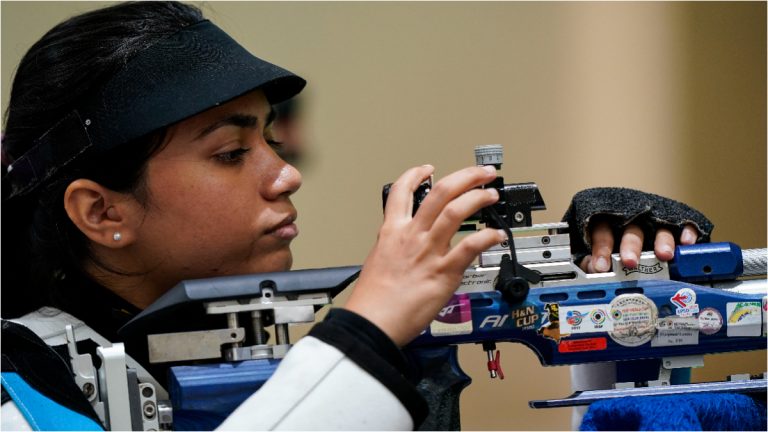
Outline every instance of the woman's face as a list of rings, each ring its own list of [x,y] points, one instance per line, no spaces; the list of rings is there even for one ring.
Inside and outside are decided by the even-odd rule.
[[[149,161],[146,173],[148,200],[135,244],[142,263],[148,271],[145,281],[167,290],[180,280],[234,274],[288,270],[293,262],[289,244],[299,234],[295,222],[297,213],[289,198],[301,186],[301,177],[298,171],[279,157],[271,140],[269,129],[271,108],[262,91],[256,91],[178,123],[168,130],[166,145]]]

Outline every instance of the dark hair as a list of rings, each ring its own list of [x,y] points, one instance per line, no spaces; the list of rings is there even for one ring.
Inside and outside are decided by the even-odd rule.
[[[2,150],[3,169],[30,149],[38,138],[100,88],[134,56],[163,38],[203,19],[199,9],[185,4],[172,2],[129,2],[101,9],[70,18],[54,27],[29,49],[17,68],[6,113]],[[86,238],[74,225],[64,210],[63,196],[67,186],[76,178],[88,178],[116,191],[134,194],[143,204],[147,199],[144,184],[144,169],[150,156],[159,149],[165,135],[164,131],[158,131],[99,156],[84,156],[67,166],[29,195],[15,197],[2,204],[2,315],[7,318],[28,312],[44,305],[56,305],[56,298],[62,296],[56,289],[61,279],[82,277],[83,263],[89,260],[103,267],[92,255]]]

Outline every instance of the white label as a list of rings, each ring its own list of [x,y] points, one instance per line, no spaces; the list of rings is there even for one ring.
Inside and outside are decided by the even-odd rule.
[[[762,335],[762,303],[758,301],[756,302],[731,302],[726,304],[727,324],[727,337],[749,337]]]
[[[613,321],[609,314],[610,309],[610,305],[606,304],[598,305],[566,306],[560,305],[560,328],[562,334],[575,334],[586,333],[607,332],[613,330]]]
[[[668,317],[657,320],[657,333],[651,341],[651,347],[657,347],[688,345],[698,345],[699,321],[696,317]]]

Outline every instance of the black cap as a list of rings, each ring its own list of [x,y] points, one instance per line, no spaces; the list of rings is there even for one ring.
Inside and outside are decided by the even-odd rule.
[[[279,103],[294,96],[302,90],[306,83],[304,79],[286,70],[254,56],[223,31],[209,21],[205,20],[186,27],[137,54],[92,97],[71,112],[38,139],[35,146],[11,164],[3,181],[10,182],[7,199],[28,193],[52,176],[61,168],[85,152],[104,152],[222,104],[256,89],[261,89],[271,104]]]

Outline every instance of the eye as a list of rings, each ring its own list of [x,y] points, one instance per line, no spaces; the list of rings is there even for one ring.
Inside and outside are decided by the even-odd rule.
[[[272,123],[265,128],[264,133],[264,138],[267,143],[276,150],[280,150],[282,148],[283,142],[279,141],[276,139]]]
[[[282,148],[283,144],[283,142],[280,142],[273,139],[268,139],[267,137],[266,141],[269,145],[278,150]]]
[[[251,149],[249,148],[239,148],[234,150],[222,153],[216,154],[215,159],[223,163],[230,164],[235,164],[239,163],[243,161],[244,157]]]

